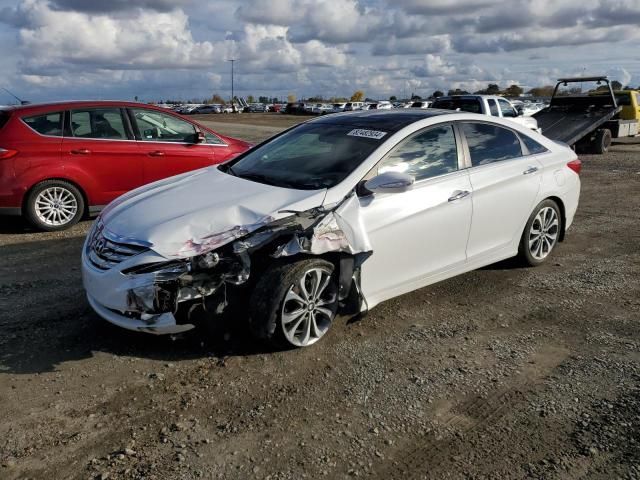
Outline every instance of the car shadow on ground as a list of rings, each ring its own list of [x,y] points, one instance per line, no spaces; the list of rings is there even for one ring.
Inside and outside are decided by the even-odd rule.
[[[129,331],[110,324],[93,312],[83,298],[77,314],[71,314],[51,322],[41,322],[35,325],[27,318],[21,321],[19,329],[13,328],[4,341],[0,341],[0,373],[27,374],[55,371],[61,364],[91,358],[99,352],[121,357],[126,357],[174,362],[204,358],[215,358],[222,362],[229,357],[272,353],[280,350],[255,339],[247,332],[242,318],[235,324],[199,326],[194,330],[173,336],[167,335],[158,336],[146,333]]]
[[[26,223],[21,217],[17,216],[0,216],[0,235],[5,234],[11,234],[32,233],[36,231]]]
[[[7,244],[0,246],[0,373],[33,373],[53,371],[61,364],[91,357],[99,352],[125,357],[133,357],[172,361],[210,357],[243,356],[276,351],[265,344],[254,340],[247,332],[244,316],[240,314],[221,322],[212,322],[179,336],[158,336],[145,333],[131,332],[112,325],[100,318],[88,305],[81,280],[80,255],[84,238],[70,237]]]

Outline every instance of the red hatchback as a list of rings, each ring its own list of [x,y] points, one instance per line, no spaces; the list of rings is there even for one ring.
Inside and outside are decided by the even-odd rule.
[[[164,109],[140,103],[105,101],[75,101],[70,102],[8,107],[0,108],[0,214],[22,215],[37,228],[48,231],[61,230],[74,224],[84,215],[96,212],[121,194],[144,184],[192,170],[223,162],[248,149],[250,145],[243,141],[223,136],[201,125]]]

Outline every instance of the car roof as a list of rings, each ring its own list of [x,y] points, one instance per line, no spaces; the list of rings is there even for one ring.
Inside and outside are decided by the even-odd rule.
[[[22,105],[16,105],[9,108],[19,113],[44,112],[51,112],[59,110],[64,110],[72,108],[87,107],[115,106],[122,107],[140,107],[156,109],[166,111],[167,109],[153,105],[144,103],[121,100],[73,100],[69,101],[63,101],[39,103],[34,103]]]
[[[352,126],[362,128],[377,128],[392,132],[398,131],[407,126],[415,122],[428,118],[444,115],[449,115],[459,113],[448,110],[432,109],[422,110],[374,110],[339,113],[320,117],[309,122],[310,123],[333,124]]]

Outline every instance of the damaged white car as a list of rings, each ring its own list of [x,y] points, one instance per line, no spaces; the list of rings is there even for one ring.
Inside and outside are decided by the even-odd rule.
[[[469,113],[438,110],[394,110],[347,113],[321,117],[297,126],[257,146],[224,165],[191,172],[134,190],[111,203],[94,223],[83,249],[83,279],[89,302],[99,315],[120,327],[159,334],[184,332],[203,321],[212,321],[233,305],[246,313],[248,327],[259,337],[287,346],[310,346],[326,334],[340,309],[361,313],[382,301],[468,271],[517,255],[531,266],[544,262],[571,224],[578,204],[580,162],[570,149],[512,122]]]

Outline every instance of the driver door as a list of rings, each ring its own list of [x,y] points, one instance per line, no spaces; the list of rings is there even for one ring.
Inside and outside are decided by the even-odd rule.
[[[424,286],[449,271],[464,267],[466,262],[466,249],[472,217],[471,194],[472,190],[468,172],[462,168],[462,152],[457,141],[453,125],[445,124],[425,129],[400,142],[376,167],[369,176],[389,171],[405,172],[413,176],[416,180],[413,186],[406,191],[398,193],[371,194],[360,198],[362,218],[372,246],[373,254],[362,266],[362,288],[366,298],[375,303]]]
[[[143,175],[144,183],[150,183],[165,178],[212,165],[216,163],[216,147],[208,143],[196,143],[197,130],[193,124],[175,116],[149,109],[139,108],[134,108],[130,110],[139,151],[143,165]]]

